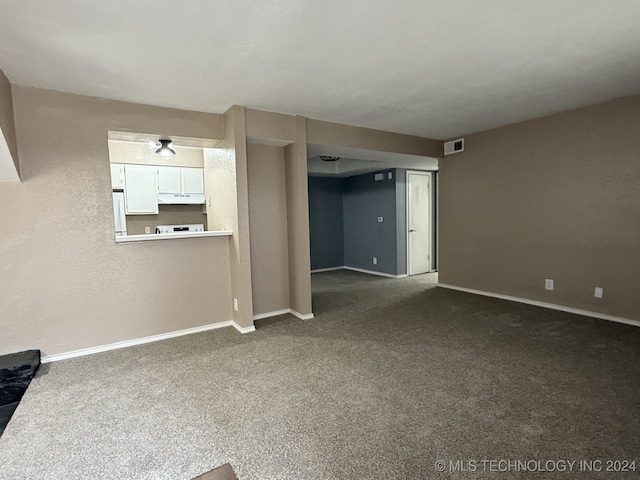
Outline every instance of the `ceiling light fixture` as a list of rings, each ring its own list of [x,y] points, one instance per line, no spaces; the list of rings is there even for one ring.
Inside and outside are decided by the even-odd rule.
[[[159,141],[161,145],[155,152],[157,154],[163,157],[168,158],[173,157],[176,153],[171,147],[171,140],[167,139],[160,139]]]
[[[321,160],[327,162],[333,162],[338,160],[342,157],[332,156],[320,156]]]

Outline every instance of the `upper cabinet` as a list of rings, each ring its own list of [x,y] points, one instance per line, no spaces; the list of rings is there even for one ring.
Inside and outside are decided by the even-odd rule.
[[[158,214],[158,202],[157,198],[158,188],[158,180],[157,167],[145,165],[124,165],[124,185],[126,214]]]
[[[204,194],[204,170],[201,168],[195,168],[162,166],[158,168],[158,174],[159,194],[166,194],[199,195]]]
[[[178,194],[182,193],[181,167],[161,166],[158,169],[158,193],[163,194]]]
[[[110,166],[111,172],[111,176],[112,190],[120,190],[124,189],[124,164],[119,164],[111,163]]]
[[[157,200],[161,204],[205,204],[204,185],[204,169],[192,167],[172,167],[158,166],[158,180],[159,188]]]
[[[182,194],[205,194],[204,185],[204,169],[200,168],[181,168],[182,180]]]

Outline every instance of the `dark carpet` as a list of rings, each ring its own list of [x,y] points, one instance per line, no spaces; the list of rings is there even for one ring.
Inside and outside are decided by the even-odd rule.
[[[313,274],[315,319],[305,322],[287,315],[257,322],[257,332],[243,336],[229,328],[51,364],[35,377],[0,441],[0,479],[189,479],[222,463],[231,462],[239,479],[318,479],[537,478],[623,479],[640,477],[638,471],[618,471],[640,466],[640,328],[435,287],[433,274],[394,280],[352,272],[342,271]]]

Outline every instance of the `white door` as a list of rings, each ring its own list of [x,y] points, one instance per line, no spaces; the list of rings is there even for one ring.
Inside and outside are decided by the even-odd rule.
[[[181,167],[174,167],[158,166],[158,188],[160,194],[181,194]]]
[[[125,165],[125,205],[127,214],[158,214],[157,192],[158,192],[156,167],[145,165]]]
[[[409,275],[414,275],[429,272],[431,268],[430,254],[431,248],[430,209],[430,184],[431,174],[427,172],[407,172],[407,254],[408,266],[407,270]]]

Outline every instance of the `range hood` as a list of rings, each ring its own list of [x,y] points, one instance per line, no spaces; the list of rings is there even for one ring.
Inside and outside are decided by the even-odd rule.
[[[157,200],[159,204],[205,204],[206,200],[204,194],[158,194]]]

